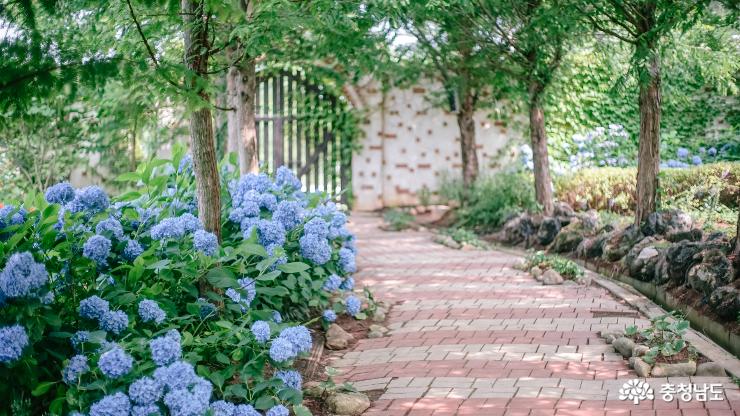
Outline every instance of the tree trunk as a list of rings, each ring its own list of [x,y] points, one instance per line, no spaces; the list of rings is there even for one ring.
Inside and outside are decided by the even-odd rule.
[[[463,100],[457,112],[457,120],[460,132],[462,171],[463,182],[465,189],[470,189],[477,178],[479,170],[476,145],[474,111],[475,113],[475,96],[468,90],[464,95]]]
[[[227,111],[227,145],[226,147],[227,153],[233,153],[238,154],[239,144],[239,133],[240,129],[237,116],[238,101],[237,98],[238,94],[239,70],[233,65],[229,70],[226,76],[226,101],[227,107],[235,109],[232,111]]]
[[[187,66],[193,73],[193,77],[186,78],[186,86],[198,94],[202,101],[197,109],[193,111],[190,117],[190,124],[191,146],[196,183],[199,217],[203,223],[206,230],[216,234],[220,240],[221,233],[220,202],[220,185],[213,131],[211,112],[207,104],[209,100],[208,93],[198,84],[198,79],[207,77],[209,49],[209,44],[207,26],[208,22],[206,16],[204,2],[197,0],[182,0],[181,5],[184,24],[184,38],[185,62]]]
[[[254,59],[246,58],[245,62],[238,67],[238,81],[237,86],[238,90],[237,101],[237,116],[239,128],[239,140],[238,149],[240,170],[242,174],[251,173],[258,173],[259,169],[258,160],[258,146],[256,134],[256,92],[257,88],[256,81],[256,71]]]
[[[544,215],[551,216],[554,210],[553,203],[553,196],[551,178],[550,174],[546,132],[545,127],[544,112],[541,100],[542,88],[537,82],[530,85],[530,102],[529,106],[530,128],[530,136],[533,155],[534,179],[535,190],[537,202],[542,206]]]
[[[656,211],[656,206],[660,157],[659,153],[660,147],[661,92],[660,65],[658,52],[650,48],[650,65],[647,72],[649,79],[647,83],[641,83],[639,93],[640,128],[639,139],[638,164],[636,191],[636,198],[635,221],[638,225],[647,219],[648,215]]]

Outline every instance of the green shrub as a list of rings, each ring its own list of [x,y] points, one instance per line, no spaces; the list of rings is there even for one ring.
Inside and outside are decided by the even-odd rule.
[[[693,217],[706,223],[723,222],[734,223],[733,217],[738,217],[732,210],[737,209],[737,187],[731,187],[740,180],[740,163],[723,162],[682,169],[662,169],[660,176],[659,200],[661,209],[677,208],[690,213]],[[585,205],[589,208],[606,210],[630,216],[634,211],[635,204],[636,168],[594,168],[581,170],[570,175],[557,178],[555,182],[555,190],[558,199],[577,207]]]
[[[584,273],[580,266],[571,260],[557,255],[548,255],[543,251],[538,251],[526,258],[526,268],[530,269],[537,266],[544,270],[552,269],[559,273],[563,278],[570,279],[575,279],[583,275]]]
[[[480,177],[476,182],[470,192],[468,203],[458,211],[458,222],[457,226],[472,229],[479,232],[489,232],[500,226],[509,216],[524,211],[534,211],[538,209],[531,175],[523,173],[499,173],[488,176]]]
[[[414,222],[414,216],[406,211],[399,209],[388,209],[383,214],[383,218],[387,228],[394,231],[399,231],[411,228]]]
[[[450,228],[442,231],[443,234],[448,236],[456,242],[460,244],[466,244],[482,248],[486,247],[485,242],[481,241],[475,233],[469,230],[462,228]]]

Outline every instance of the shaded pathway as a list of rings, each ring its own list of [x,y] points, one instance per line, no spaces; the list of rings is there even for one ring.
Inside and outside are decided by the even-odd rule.
[[[379,217],[356,213],[351,218],[358,237],[360,271],[356,276],[359,282],[372,288],[377,298],[396,303],[389,315],[389,334],[382,338],[361,340],[352,350],[339,355],[330,364],[341,371],[338,380],[350,380],[360,391],[383,390],[366,415],[533,415],[578,416],[582,415],[679,416],[730,416],[740,409],[740,394],[729,378],[700,379],[670,379],[672,383],[723,383],[728,401],[662,401],[659,396],[660,385],[670,380],[655,378],[649,380],[657,396],[655,401],[644,401],[638,405],[618,400],[618,391],[625,381],[637,377],[619,355],[597,335],[599,331],[621,330],[632,324],[643,326],[649,323],[602,288],[571,285],[545,287],[513,266],[520,259],[498,251],[463,251],[450,249],[432,242],[430,233],[418,232],[385,232],[378,229]]]

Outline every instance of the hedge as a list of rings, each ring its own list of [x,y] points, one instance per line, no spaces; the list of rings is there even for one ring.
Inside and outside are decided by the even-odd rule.
[[[636,168],[621,168],[610,167],[583,169],[570,175],[557,177],[554,184],[557,199],[580,209],[606,210],[623,214],[633,214],[635,205]],[[659,177],[659,196],[661,205],[667,206],[682,198],[697,200],[704,200],[715,198],[716,202],[730,208],[736,208],[738,203],[740,172],[740,163],[722,162],[681,169],[662,168]]]

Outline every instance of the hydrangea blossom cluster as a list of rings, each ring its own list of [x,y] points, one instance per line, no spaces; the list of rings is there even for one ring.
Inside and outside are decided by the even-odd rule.
[[[70,360],[67,365],[64,369],[62,374],[62,378],[65,383],[70,385],[74,384],[78,381],[80,376],[89,371],[90,368],[88,362],[88,358],[83,355],[74,355]]]
[[[152,239],[160,241],[168,239],[178,239],[182,238],[187,234],[203,229],[202,221],[188,212],[178,217],[169,217],[162,220],[152,228],[150,232]]]
[[[96,262],[100,266],[105,266],[109,263],[107,259],[110,254],[112,246],[111,240],[101,235],[96,234],[88,239],[83,246],[83,256]]]
[[[202,230],[197,230],[194,234],[193,242],[195,249],[199,251],[208,256],[212,256],[215,255],[218,249],[218,239],[216,235],[212,233]]]
[[[275,376],[282,381],[285,386],[291,388],[298,390],[301,390],[302,382],[302,376],[297,371],[293,370],[280,370],[276,372]]]
[[[101,372],[107,377],[113,379],[119,378],[129,373],[133,366],[133,358],[125,352],[123,350],[120,346],[116,345],[100,355],[98,362],[98,366]]]
[[[356,296],[350,295],[345,300],[345,306],[348,314],[352,316],[356,316],[360,312],[361,308],[361,301]]]
[[[135,240],[131,239],[128,240],[125,249],[124,247],[123,257],[128,260],[132,261],[139,257],[144,251],[144,250],[140,243]]]
[[[122,311],[110,311],[109,304],[106,300],[94,295],[81,301],[78,309],[80,316],[87,319],[98,321],[101,329],[111,332],[116,335],[120,334],[128,327],[129,321],[127,314]]]
[[[20,207],[18,208],[13,205],[7,205],[0,208],[0,229],[10,226],[23,224],[26,220],[27,212],[24,208]]]
[[[237,304],[241,307],[242,312],[246,312],[250,306],[256,295],[256,284],[254,280],[250,278],[242,278],[237,281],[241,287],[241,292],[233,288],[230,288],[225,291],[225,295],[233,302]]]
[[[323,286],[323,290],[330,292],[333,292],[338,291],[342,283],[342,278],[336,275],[337,274],[333,274],[328,277]]]
[[[0,275],[0,292],[4,297],[11,298],[17,298],[33,296],[38,296],[40,289],[44,287],[48,281],[48,273],[44,264],[36,262],[33,256],[30,252],[25,252],[21,253],[15,253],[11,255]]]
[[[166,318],[166,314],[159,306],[155,301],[150,300],[142,300],[138,305],[138,313],[141,318],[143,322],[153,322],[157,324],[161,324]]]
[[[325,321],[330,323],[336,321],[337,317],[337,316],[334,310],[328,309],[323,312],[322,316]]]
[[[107,234],[118,240],[122,240],[124,233],[123,228],[121,224],[117,219],[113,218],[109,218],[102,221],[97,224],[95,230],[96,234],[101,235]]]
[[[103,189],[97,186],[90,186],[76,190],[74,199],[63,207],[73,213],[84,212],[88,218],[106,210],[110,205],[109,197]]]
[[[295,355],[307,352],[312,348],[312,339],[309,330],[304,326],[300,325],[283,329],[280,333],[278,338],[288,341],[292,346]]]
[[[75,190],[70,183],[66,182],[62,182],[48,188],[45,193],[45,198],[48,203],[53,204],[58,204],[63,205],[67,204],[72,201],[75,197]]]
[[[163,336],[151,340],[149,344],[153,361],[158,365],[161,366],[167,365],[181,358],[182,353],[181,346],[181,337],[178,331],[173,329],[169,331]]]
[[[260,343],[264,343],[269,340],[271,331],[269,324],[265,321],[256,321],[251,325],[250,330],[256,339]]]
[[[15,325],[0,328],[0,363],[10,363],[19,359],[27,346],[29,341],[27,333],[23,326],[17,324]]]

